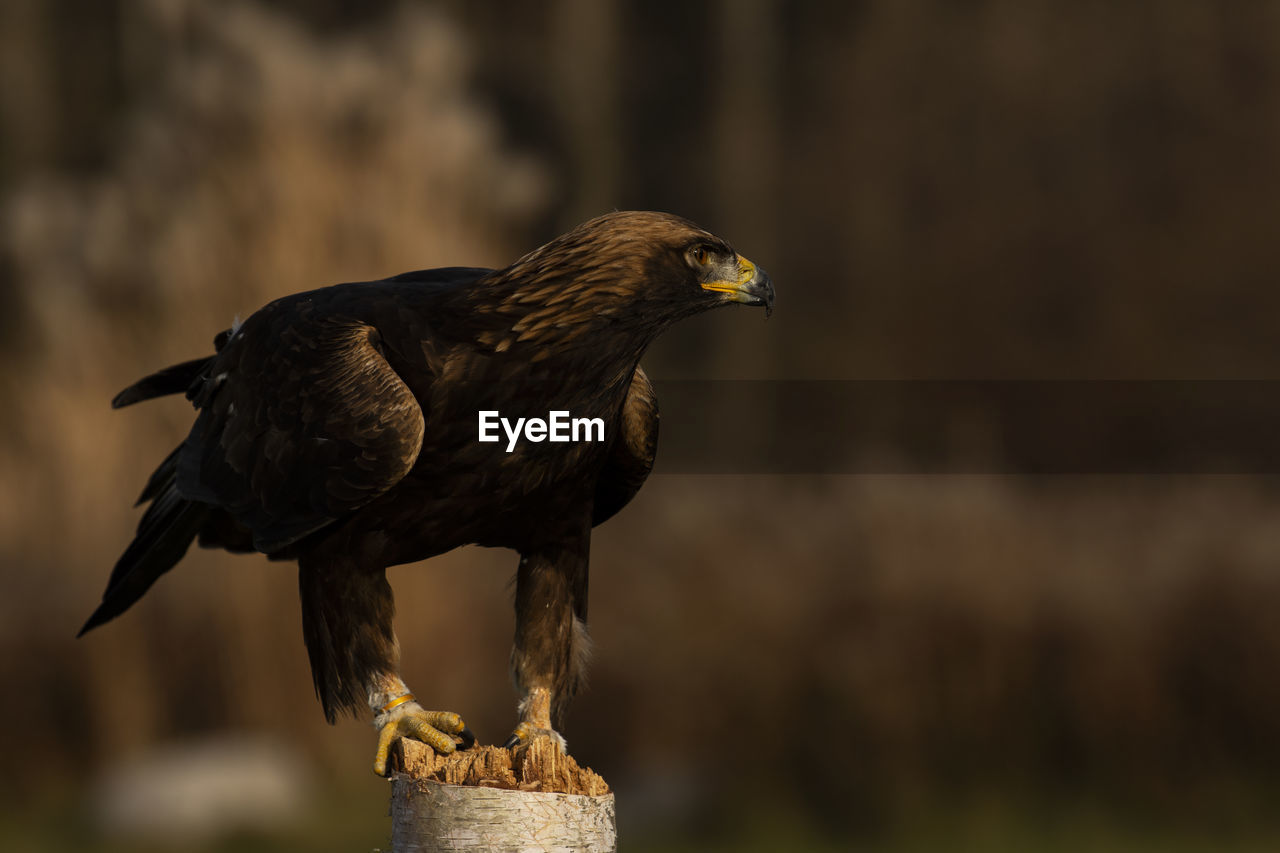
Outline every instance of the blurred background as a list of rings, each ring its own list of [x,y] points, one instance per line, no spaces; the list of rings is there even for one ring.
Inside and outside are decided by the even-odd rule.
[[[546,3],[134,0],[85,3],[6,0],[0,11],[0,546],[0,848],[18,850],[368,850],[389,848],[388,785],[370,773],[374,736],[366,719],[325,726],[306,668],[293,566],[196,550],[124,618],[75,642],[139,516],[131,500],[192,419],[181,399],[111,413],[110,396],[147,371],[210,352],[212,335],[279,294],[439,265],[502,265],[581,220],[617,207],[666,209],[699,221],[770,271],[780,295],[775,315],[725,310],[684,322],[650,349],[647,370],[665,380],[1279,379],[1280,3],[836,0],[551,0]],[[629,850],[1275,850],[1280,838],[1280,490],[1265,476],[892,474],[666,472],[660,469],[628,510],[594,535],[592,680],[566,726],[573,752],[617,789],[620,833]],[[501,742],[515,719],[507,667],[514,554],[471,549],[391,571],[407,679],[431,706],[461,711],[484,742]]]

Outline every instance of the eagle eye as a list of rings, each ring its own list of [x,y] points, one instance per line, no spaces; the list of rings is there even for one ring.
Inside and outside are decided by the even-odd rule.
[[[699,245],[694,248],[692,252],[693,259],[699,266],[706,266],[712,262],[712,252],[704,245]]]

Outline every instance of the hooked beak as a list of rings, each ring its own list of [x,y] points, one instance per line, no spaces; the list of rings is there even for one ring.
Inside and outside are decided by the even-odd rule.
[[[735,302],[756,306],[764,305],[767,318],[771,315],[774,302],[774,290],[767,272],[739,254],[737,260],[738,271],[736,279],[723,279],[702,283],[704,289],[725,293]]]

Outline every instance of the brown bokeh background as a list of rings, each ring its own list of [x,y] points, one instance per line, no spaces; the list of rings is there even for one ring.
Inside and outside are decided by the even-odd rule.
[[[0,10],[0,556],[1,847],[128,850],[143,842],[103,836],[91,815],[95,779],[148,750],[229,730],[259,733],[302,754],[314,783],[308,829],[202,841],[222,849],[369,849],[385,844],[385,783],[368,776],[373,737],[364,721],[326,727],[310,687],[291,566],[195,550],[122,620],[74,642],[137,518],[130,501],[192,418],[180,399],[112,413],[110,395],[147,371],[208,352],[213,334],[278,294],[438,265],[500,265],[582,219],[614,208],[670,209],[719,232],[771,272],[780,296],[774,318],[729,310],[690,320],[654,345],[645,364],[658,378],[877,379],[1278,379],[1280,240],[1280,4],[1167,0],[1104,4],[1011,0],[867,0],[860,2],[557,0],[545,4],[341,2],[8,2]],[[1267,477],[717,476],[655,475],[631,508],[595,534],[591,608],[596,650],[591,689],[573,707],[567,733],[575,754],[615,784],[624,837],[634,849],[1275,849],[1280,763],[1280,498]],[[506,677],[513,554],[470,549],[393,571],[407,680],[433,704],[462,712],[486,742],[503,739],[515,701]]]

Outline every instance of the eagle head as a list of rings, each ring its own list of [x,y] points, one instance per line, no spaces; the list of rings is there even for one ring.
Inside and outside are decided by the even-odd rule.
[[[674,314],[673,319],[731,303],[766,307],[766,317],[773,311],[774,291],[767,272],[738,253],[723,239],[682,218],[665,213],[641,211],[614,212],[592,219],[567,234],[564,239],[577,246],[577,254],[586,265],[595,267],[605,280],[611,278],[623,295],[646,307],[669,308],[661,314]]]
[[[637,354],[660,332],[682,318],[732,302],[763,307],[771,314],[775,294],[767,272],[736,252],[725,240],[680,217],[659,212],[626,211],[607,214],[586,222],[488,276],[461,294],[472,321],[488,317],[480,340],[498,352],[521,346],[539,348],[528,358],[539,361],[564,348],[577,349],[608,338],[612,351]]]
[[[516,261],[498,275],[514,288],[509,300],[526,306],[553,307],[620,319],[624,312],[660,325],[725,304],[736,303],[765,307],[767,316],[772,311],[774,292],[768,273],[734,250],[725,240],[682,218],[666,213],[622,210],[593,218]]]

